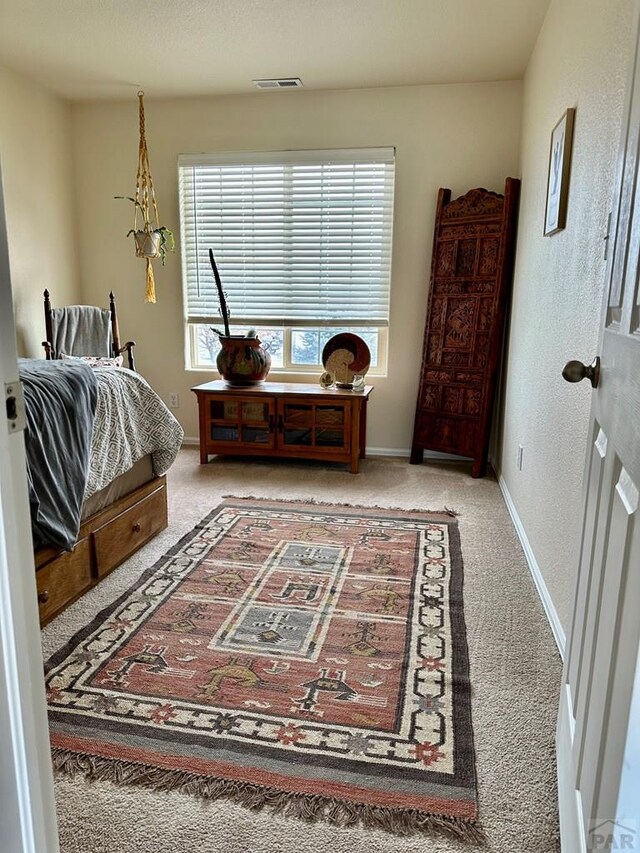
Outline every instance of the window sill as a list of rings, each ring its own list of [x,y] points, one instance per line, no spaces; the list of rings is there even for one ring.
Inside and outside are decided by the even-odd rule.
[[[307,371],[301,371],[278,369],[271,369],[268,375],[269,378],[276,377],[285,381],[289,379],[300,382],[307,382],[310,384],[318,383],[323,370],[319,365],[317,372]],[[222,378],[215,367],[197,367],[185,366],[186,373],[207,374],[214,374],[216,378]],[[387,373],[369,371],[366,375],[367,380],[372,379],[387,379]]]

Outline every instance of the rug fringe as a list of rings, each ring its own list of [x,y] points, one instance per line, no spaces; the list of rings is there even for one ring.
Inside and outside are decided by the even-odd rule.
[[[365,505],[348,503],[335,503],[318,500],[314,498],[302,499],[296,499],[274,498],[262,496],[241,496],[230,494],[224,494],[221,498],[226,499],[253,501],[266,501],[274,503],[299,504],[300,505],[308,504],[318,506],[337,508],[346,508],[360,510],[365,510],[370,509],[423,514],[430,514],[445,515],[454,518],[459,516],[459,512],[445,506],[443,509],[434,510],[430,509],[398,507],[400,506]]]
[[[397,835],[407,835],[418,832],[438,833],[479,846],[486,846],[486,836],[477,821],[443,815],[425,813],[418,810],[376,806],[317,795],[288,792],[252,783],[202,776],[183,771],[152,767],[128,761],[89,755],[54,747],[51,751],[54,769],[72,776],[80,773],[90,780],[142,786],[159,791],[177,791],[212,800],[225,797],[255,811],[268,807],[276,813],[308,822],[325,821],[335,826],[346,827],[361,824],[366,827],[381,829]]]

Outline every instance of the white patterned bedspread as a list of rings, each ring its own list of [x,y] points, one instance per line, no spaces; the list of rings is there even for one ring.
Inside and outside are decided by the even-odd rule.
[[[183,436],[183,429],[161,399],[142,376],[125,368],[104,367],[93,369],[98,382],[98,401],[92,435],[89,472],[84,498],[86,499],[132,467],[137,461],[147,454],[151,454],[155,474],[159,476],[167,471],[174,461],[180,448]]]

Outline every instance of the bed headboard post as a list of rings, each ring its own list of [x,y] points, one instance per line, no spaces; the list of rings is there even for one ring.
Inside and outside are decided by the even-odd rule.
[[[50,294],[47,288],[43,292],[44,300],[45,329],[46,341],[42,342],[46,353],[46,359],[49,360],[54,357],[53,348],[52,312],[51,309]]]
[[[112,331],[112,340],[113,356],[116,357],[120,352],[120,343],[118,322],[116,308],[116,301],[113,292],[111,291],[109,296],[110,300],[110,305],[109,305],[111,317]]]

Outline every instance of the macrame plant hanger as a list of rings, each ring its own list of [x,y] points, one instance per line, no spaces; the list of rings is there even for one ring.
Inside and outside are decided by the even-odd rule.
[[[153,181],[150,169],[148,150],[145,133],[144,93],[141,89],[137,94],[139,99],[139,151],[136,181],[134,224],[134,231],[136,235],[144,232],[147,236],[141,240],[136,239],[136,255],[146,258],[146,285],[145,302],[156,303],[155,282],[152,264],[152,258],[160,257],[159,243],[161,235],[159,231],[160,226]],[[138,216],[143,218],[142,228],[138,229]]]

